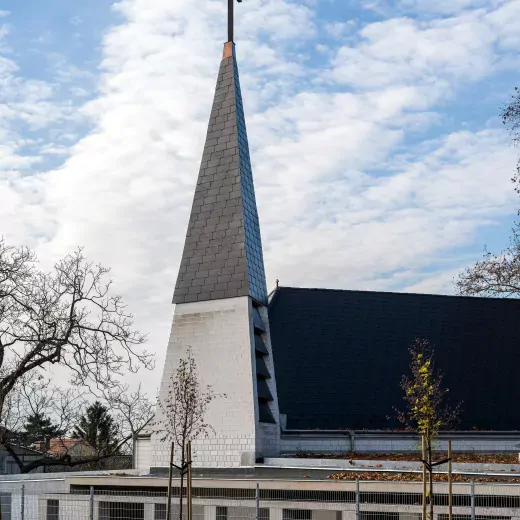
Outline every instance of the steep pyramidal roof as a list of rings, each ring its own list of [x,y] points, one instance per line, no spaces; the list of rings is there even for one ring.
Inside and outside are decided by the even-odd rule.
[[[202,160],[201,164],[179,273],[173,299],[176,304],[242,296],[249,296],[263,304],[268,303],[259,224],[253,182],[248,143],[234,45],[231,41],[224,46],[224,54],[220,67]]]

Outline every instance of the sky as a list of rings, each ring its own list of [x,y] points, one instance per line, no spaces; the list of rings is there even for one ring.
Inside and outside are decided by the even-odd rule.
[[[459,271],[480,258],[485,245],[496,251],[505,245],[519,205],[511,181],[519,151],[509,146],[509,136],[498,115],[518,81],[520,0],[245,0],[236,6],[236,43],[264,251],[268,287],[289,286],[453,294],[453,280]],[[153,395],[161,374],[173,309],[171,301],[184,240],[226,29],[226,0],[49,0],[44,2],[5,0],[0,5],[0,232],[9,244],[33,247],[45,269],[80,245],[89,259],[111,267],[115,291],[124,297],[139,329],[150,334],[147,348],[157,354],[157,369],[137,377]]]

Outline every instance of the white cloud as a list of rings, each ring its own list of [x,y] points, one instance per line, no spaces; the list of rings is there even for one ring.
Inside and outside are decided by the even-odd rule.
[[[248,5],[243,7],[243,12],[239,14],[238,32],[243,31],[243,35],[255,39],[260,35],[266,34],[269,40],[277,43],[284,40],[304,41],[315,35],[315,28],[313,20],[313,12],[306,6],[288,2],[284,0],[251,0]],[[236,9],[242,9],[241,5]]]
[[[429,0],[365,0],[361,2],[364,8],[383,14],[400,12],[405,13],[414,13],[432,15],[448,15],[457,14],[465,10],[474,10],[490,4],[489,0],[438,0],[434,2]]]
[[[346,34],[351,31],[355,24],[355,20],[350,20],[347,22],[338,22],[338,21],[325,24],[325,31],[327,35],[331,37],[336,39],[340,39]]]
[[[461,82],[477,81],[492,72],[497,42],[506,51],[516,35],[501,25],[508,2],[493,11],[464,13],[456,18],[419,22],[400,17],[361,28],[358,44],[336,50],[333,66],[309,67],[304,47],[317,29],[312,6],[281,0],[252,0],[237,7],[237,44],[270,287],[277,276],[283,284],[350,288],[392,285],[400,272],[403,287],[421,287],[421,269],[430,268],[422,287],[446,288],[445,276],[456,268],[443,262],[447,253],[455,264],[457,247],[471,243],[479,229],[512,212],[512,196],[508,178],[515,161],[514,150],[507,147],[507,134],[491,129],[472,132],[452,131],[425,142],[425,132],[440,116],[434,111],[438,100],[454,93]],[[125,296],[140,328],[150,332],[150,348],[159,352],[159,368],[166,345],[172,312],[170,304],[187,223],[225,31],[224,4],[218,0],[195,4],[188,0],[123,0],[114,7],[125,19],[107,32],[102,42],[102,62],[95,98],[83,107],[80,116],[89,118],[93,128],[75,144],[76,132],[61,126],[51,142],[39,143],[36,157],[19,153],[19,136],[10,125],[3,127],[8,142],[0,186],[0,221],[9,223],[9,240],[36,246],[47,265],[81,244],[90,258],[112,266],[116,289]],[[21,121],[33,128],[46,128],[74,117],[55,98],[56,85],[22,79],[15,63],[5,58],[0,61],[0,77],[23,89],[3,100],[1,121]],[[42,156],[68,150],[71,155],[56,169],[31,176],[21,174]],[[68,68],[74,78],[74,92],[81,97],[84,80]],[[157,384],[157,375],[146,379],[152,389]],[[419,142],[403,149],[411,135]]]
[[[495,58],[493,46],[500,36],[486,19],[482,19],[477,11],[450,19],[424,22],[407,18],[392,19],[368,25],[360,31],[361,41],[358,46],[345,46],[339,49],[333,63],[334,67],[332,74],[336,80],[360,87],[378,87],[400,83],[410,85],[416,84],[427,85],[435,91],[440,92],[450,88],[452,82],[477,80],[488,74],[494,63]]]
[[[262,204],[262,214],[268,213],[268,225],[263,228],[269,244],[267,262],[271,276],[279,278],[284,285],[307,285],[351,288],[356,287],[371,288],[371,280],[376,280],[382,275],[404,267],[418,270],[426,265],[439,263],[446,252],[471,241],[479,226],[492,223],[494,217],[511,213],[514,196],[507,182],[508,174],[514,161],[514,151],[504,146],[503,135],[497,131],[484,131],[477,134],[463,132],[447,136],[439,147],[426,156],[416,157],[401,165],[393,175],[374,177],[347,174],[344,178],[329,179],[316,173],[316,179],[301,178],[294,200],[288,200],[287,194],[278,195],[281,186],[277,185],[268,190],[270,211]],[[294,166],[295,173],[302,167],[305,158]],[[279,176],[292,175],[287,171],[281,171]],[[300,258],[306,258],[303,266]]]

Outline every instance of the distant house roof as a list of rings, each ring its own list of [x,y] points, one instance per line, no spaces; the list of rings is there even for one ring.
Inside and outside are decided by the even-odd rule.
[[[436,365],[445,374],[444,383],[453,402],[464,401],[459,429],[506,430],[520,430],[520,418],[516,405],[520,400],[520,386],[517,381],[520,364],[520,300],[511,300],[416,294],[293,288],[279,287],[272,296],[269,307],[269,317],[280,412],[287,415],[287,427],[293,429],[384,429],[401,427],[396,420],[395,408],[403,408],[400,380],[403,374],[408,373],[409,359],[408,347],[416,337],[426,338],[435,346]]]
[[[33,444],[35,448],[50,455],[58,457],[67,454],[73,455],[86,454],[91,454],[89,453],[95,450],[83,439],[69,438],[52,438],[47,442],[37,442]]]

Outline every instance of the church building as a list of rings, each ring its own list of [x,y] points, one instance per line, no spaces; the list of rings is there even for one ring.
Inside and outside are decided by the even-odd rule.
[[[210,402],[204,420],[213,428],[208,436],[194,440],[189,492],[183,492],[183,481],[170,464],[170,442],[152,428],[134,438],[134,467],[130,470],[0,475],[0,517],[4,520],[55,520],[72,518],[98,520],[478,520],[520,520],[520,424],[518,408],[520,389],[515,377],[520,363],[520,301],[509,300],[379,292],[279,287],[267,292],[260,230],[232,26],[233,0],[229,0],[230,18],[228,41],[224,48],[173,300],[175,308],[159,396],[163,400],[180,360],[191,350],[202,389],[209,385],[218,397]],[[403,402],[400,383],[409,366],[408,346],[417,338],[426,338],[435,346],[435,357],[454,402],[463,402],[459,430],[439,433],[435,449],[444,450],[449,439],[454,452],[478,452],[471,461],[453,459],[454,486],[447,474],[434,484],[434,515],[427,513],[422,477],[423,465],[416,451],[418,442],[415,432],[403,430],[395,418]],[[446,459],[435,465],[435,473],[446,472]],[[491,454],[492,462],[481,460],[483,453]]]
[[[437,363],[445,375],[444,383],[454,401],[463,403],[460,428],[457,434],[462,449],[501,449],[495,434],[502,431],[504,447],[520,423],[514,403],[520,399],[520,388],[514,382],[520,359],[520,301],[416,294],[278,287],[269,295],[267,291],[261,237],[235,47],[231,37],[224,47],[173,301],[175,309],[159,397],[165,397],[170,378],[189,347],[196,361],[202,388],[209,384],[220,397],[211,402],[206,419],[215,432],[194,442],[194,463],[201,468],[250,466],[266,458],[303,449],[316,452],[347,451],[358,441],[367,449],[408,449],[417,443],[397,422],[397,409],[403,405],[400,380],[408,370],[408,347],[415,338],[426,338],[434,345]],[[152,468],[168,467],[170,446],[153,433],[138,438],[137,458]],[[483,432],[494,432],[493,448]]]

